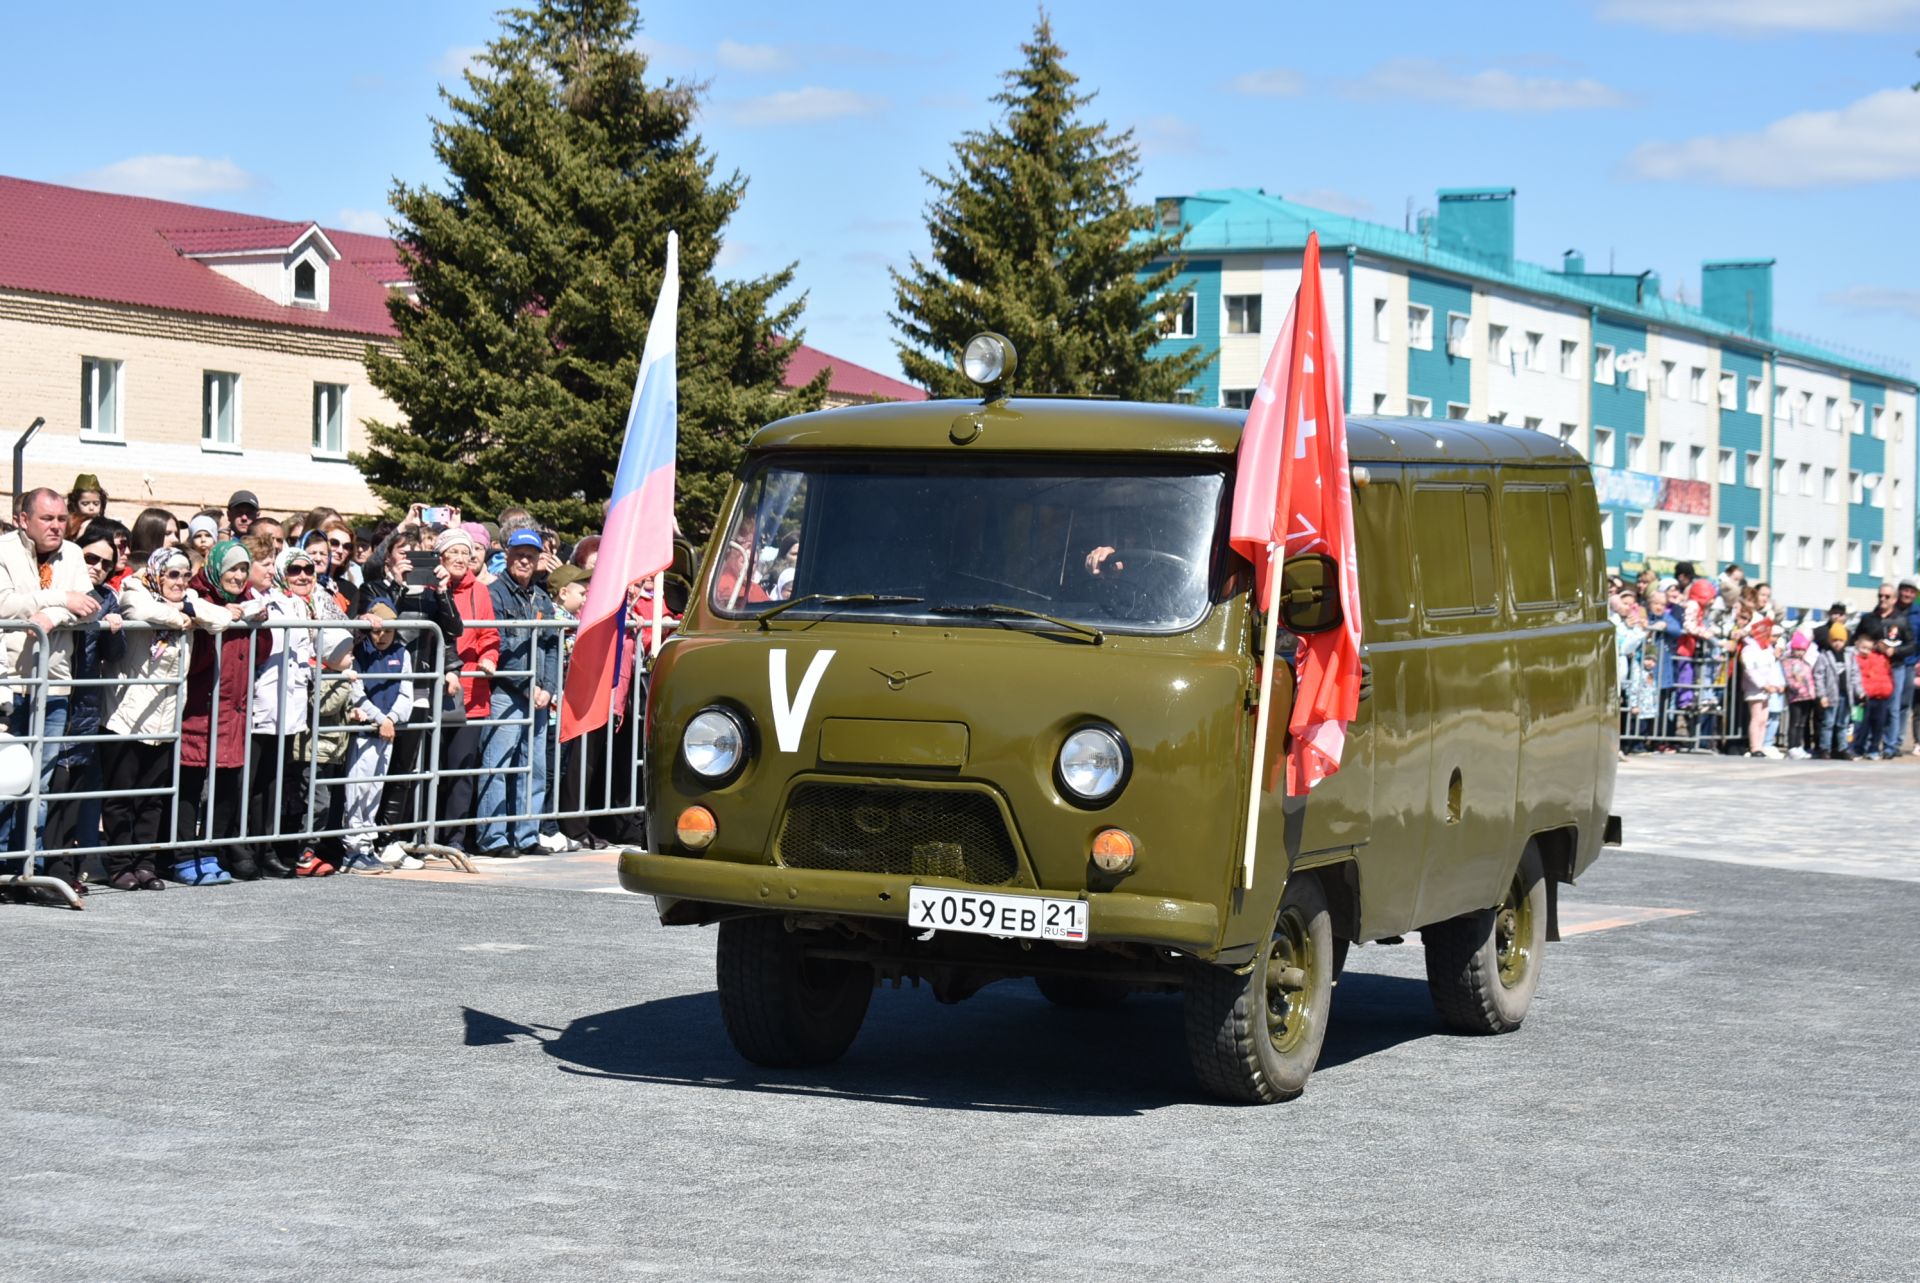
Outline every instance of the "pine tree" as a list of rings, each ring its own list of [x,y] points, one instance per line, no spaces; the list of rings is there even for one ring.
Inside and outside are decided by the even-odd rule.
[[[417,299],[389,304],[399,334],[398,355],[369,354],[369,377],[407,417],[403,423],[368,423],[369,450],[354,460],[388,504],[452,503],[477,516],[517,502],[553,526],[576,533],[597,529],[616,469],[641,348],[662,281],[668,230],[680,237],[678,517],[687,533],[699,537],[710,529],[746,436],[765,422],[821,404],[826,375],[788,396],[779,395],[803,301],[773,305],[792,280],[793,268],[745,281],[718,281],[712,273],[725,225],[743,198],[747,182],[737,173],[716,181],[714,160],[691,129],[700,86],[648,78],[646,57],[633,48],[639,21],[630,0],[543,0],[502,14],[502,32],[465,78],[465,93],[442,91],[452,119],[434,122],[433,147],[448,176],[444,187],[395,183],[392,202]]]
[[[1095,95],[1080,94],[1043,12],[1020,67],[1004,75],[1001,120],[985,132],[969,131],[954,147],[956,159],[945,178],[926,173],[937,195],[927,207],[932,263],[913,257],[908,272],[892,272],[897,300],[890,318],[905,340],[895,340],[906,374],[938,396],[972,396],[977,392],[956,367],[953,356],[972,334],[991,329],[1011,338],[1020,358],[1012,386],[1038,392],[1111,395],[1134,400],[1169,401],[1211,362],[1212,353],[1192,351],[1154,357],[1148,354],[1166,327],[1178,263],[1170,261],[1178,236],[1152,235],[1151,208],[1130,203],[1130,190],[1138,177],[1138,152],[1130,131],[1111,133],[1105,123],[1084,124],[1079,112]]]

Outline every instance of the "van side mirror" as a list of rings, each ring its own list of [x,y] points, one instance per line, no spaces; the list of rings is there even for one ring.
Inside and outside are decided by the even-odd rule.
[[[1294,556],[1284,563],[1278,597],[1279,613],[1289,630],[1303,634],[1324,632],[1338,627],[1343,619],[1338,588],[1338,565],[1332,557],[1322,554]]]

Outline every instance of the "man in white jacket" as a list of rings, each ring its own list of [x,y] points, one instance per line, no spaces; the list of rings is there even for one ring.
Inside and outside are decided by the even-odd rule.
[[[57,490],[41,487],[25,493],[15,514],[16,532],[0,536],[0,620],[25,620],[49,632],[65,624],[92,617],[99,609],[80,549],[63,538],[67,521],[67,501]],[[54,634],[47,643],[45,692],[31,684],[0,688],[0,701],[7,703],[6,729],[17,738],[30,735],[35,705],[44,693],[44,737],[58,737],[65,731],[68,688],[55,683],[71,675],[72,637]],[[11,678],[33,677],[40,663],[38,636],[31,628],[0,629],[0,673]],[[19,804],[0,805],[0,851],[11,852],[24,847]],[[46,788],[55,751],[38,752],[42,790]]]

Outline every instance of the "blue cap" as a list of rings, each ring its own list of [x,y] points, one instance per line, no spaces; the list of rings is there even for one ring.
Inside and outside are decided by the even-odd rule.
[[[532,528],[523,527],[512,531],[505,542],[504,548],[529,547],[544,550],[544,540],[539,531]]]

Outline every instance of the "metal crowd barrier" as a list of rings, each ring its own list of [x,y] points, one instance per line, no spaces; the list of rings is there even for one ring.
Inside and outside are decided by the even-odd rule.
[[[0,799],[0,887],[33,887],[55,892],[76,909],[84,905],[64,881],[37,869],[47,857],[91,859],[129,852],[152,853],[169,874],[176,859],[225,850],[379,836],[422,858],[441,858],[469,871],[479,845],[457,846],[458,834],[498,824],[508,835],[554,822],[644,814],[640,724],[645,709],[645,649],[632,637],[636,658],[618,733],[612,726],[563,746],[558,743],[558,713],[575,623],[561,620],[471,620],[464,627],[531,636],[526,664],[485,671],[446,665],[444,638],[431,620],[397,619],[384,624],[402,643],[423,638],[424,668],[369,680],[407,682],[416,704],[406,722],[395,721],[395,752],[403,735],[414,736],[415,768],[350,779],[354,741],[379,732],[376,723],[322,720],[332,687],[361,679],[358,671],[328,671],[313,658],[322,632],[364,635],[374,629],[365,619],[268,619],[236,622],[220,633],[192,630],[189,645],[212,650],[205,768],[185,764],[183,728],[193,669],[191,653],[173,677],[52,678],[49,671],[53,650],[77,632],[106,630],[97,620],[46,631],[34,620],[0,620],[0,639],[22,632],[35,653],[29,674],[0,673],[7,701],[0,755],[18,774],[22,750],[32,762],[24,790]],[[167,785],[119,791],[104,787],[104,749],[131,738],[160,743],[171,752]],[[125,738],[105,729],[121,693],[133,687],[173,687],[174,717],[165,732]],[[109,800],[167,797],[164,833],[158,843],[107,843],[100,814]],[[465,716],[464,680],[528,684],[541,675],[554,681],[548,707],[496,694],[485,718]],[[237,711],[221,702],[229,638],[246,636],[247,693]],[[72,845],[53,852],[41,847],[50,804],[82,806]],[[75,690],[105,691],[95,733],[68,734],[66,717]],[[50,790],[56,762],[72,746],[94,746],[80,787]],[[346,788],[377,782],[382,791],[369,826],[346,824]],[[254,740],[271,736],[271,803],[255,817]],[[253,708],[260,671],[283,655],[267,694],[274,702],[271,728],[256,727]],[[289,701],[297,697],[307,704],[306,760],[289,752]],[[167,629],[128,620],[119,629],[129,645],[150,644]],[[238,766],[219,767],[220,743],[238,733],[247,739]],[[299,825],[285,825],[288,787],[304,787],[306,803]],[[321,737],[345,737],[344,762],[323,764]],[[396,818],[386,820],[388,788],[408,790]],[[182,792],[188,770],[202,774],[193,798]],[[444,803],[463,802],[462,814],[443,814]],[[555,653],[549,670],[539,657],[549,647]]]

